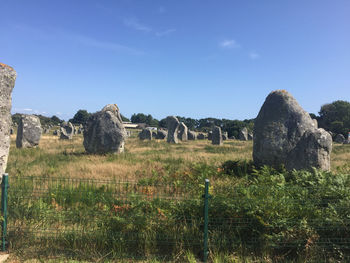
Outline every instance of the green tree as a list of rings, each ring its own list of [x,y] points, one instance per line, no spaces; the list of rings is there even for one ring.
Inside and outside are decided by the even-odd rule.
[[[77,112],[72,119],[68,120],[74,124],[85,124],[87,121],[91,114],[89,113],[85,110],[78,110]]]
[[[320,110],[318,120],[319,127],[321,127],[334,133],[340,133],[346,136],[350,130],[350,103],[346,101],[338,100],[328,104],[323,105]]]

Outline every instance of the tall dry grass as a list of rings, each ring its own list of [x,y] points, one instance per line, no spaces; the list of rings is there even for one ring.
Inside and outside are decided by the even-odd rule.
[[[134,181],[144,177],[161,176],[166,176],[170,171],[175,169],[179,172],[185,172],[191,168],[195,163],[204,163],[211,166],[215,166],[219,167],[222,163],[228,160],[252,160],[252,141],[247,142],[232,140],[224,141],[224,146],[213,146],[210,141],[206,140],[189,141],[178,144],[169,144],[164,140],[141,141],[136,138],[130,138],[126,141],[124,153],[118,155],[110,154],[100,155],[86,154],[83,145],[83,139],[82,135],[75,136],[73,140],[60,140],[57,136],[44,134],[41,139],[39,147],[31,149],[17,149],[15,146],[15,135],[12,136],[7,172],[11,175],[42,176],[65,177],[75,178],[114,179]],[[332,168],[333,171],[350,173],[350,145],[339,145],[335,144],[333,148],[333,152],[331,156]]]

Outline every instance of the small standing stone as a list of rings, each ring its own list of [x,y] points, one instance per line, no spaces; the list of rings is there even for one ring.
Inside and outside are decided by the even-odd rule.
[[[246,127],[244,127],[241,131],[240,129],[239,136],[239,140],[246,141],[248,140],[248,131]]]
[[[337,134],[335,137],[334,141],[337,143],[343,144],[345,141],[345,136],[344,138],[343,134]]]
[[[24,115],[24,113],[21,117],[18,128],[17,132],[16,143],[16,147],[19,148],[30,148],[38,146],[42,134],[42,130],[40,121],[39,117],[32,115]]]
[[[153,135],[151,130],[147,128],[143,129],[139,134],[139,139],[142,140],[152,140],[152,137]]]
[[[157,132],[157,134],[156,139],[160,139],[162,140],[166,138],[167,136],[167,131],[162,129],[158,129]]]
[[[71,140],[73,137],[74,131],[74,127],[71,122],[67,122],[69,123],[63,123],[60,129],[60,139],[67,139]]]
[[[188,140],[196,140],[197,139],[197,135],[196,132],[192,131],[189,130],[187,134],[188,134]]]
[[[223,140],[227,140],[228,138],[228,132],[223,132],[222,134],[222,138]]]
[[[204,133],[200,132],[197,134],[197,139],[200,140],[204,140],[206,137]]]
[[[212,144],[215,145],[221,145],[223,144],[221,128],[217,126],[214,126],[212,133]]]

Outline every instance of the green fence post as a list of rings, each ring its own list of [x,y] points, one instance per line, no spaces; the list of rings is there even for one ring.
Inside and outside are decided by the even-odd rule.
[[[203,262],[206,263],[208,258],[209,251],[208,250],[208,201],[210,197],[209,194],[209,180],[207,179],[205,179],[205,184],[204,203],[204,235],[203,254]]]
[[[8,180],[8,174],[6,173],[7,174],[3,174],[2,178],[1,189],[2,187],[1,204],[1,214],[3,218],[2,223],[2,251],[4,251],[6,250],[6,246],[7,226],[7,209],[8,193],[8,189],[9,185]]]

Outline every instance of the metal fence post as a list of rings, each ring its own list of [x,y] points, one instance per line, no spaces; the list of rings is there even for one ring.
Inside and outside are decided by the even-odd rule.
[[[7,226],[7,209],[8,193],[8,189],[9,185],[8,180],[8,175],[6,172],[2,177],[1,190],[2,188],[1,201],[1,214],[3,218],[2,219],[2,245],[1,250],[4,251],[6,250],[6,246]]]
[[[206,263],[208,258],[209,251],[208,250],[208,207],[208,201],[210,197],[209,194],[209,180],[207,179],[205,179],[205,192],[203,198],[204,196],[204,235],[203,254],[203,262]]]

